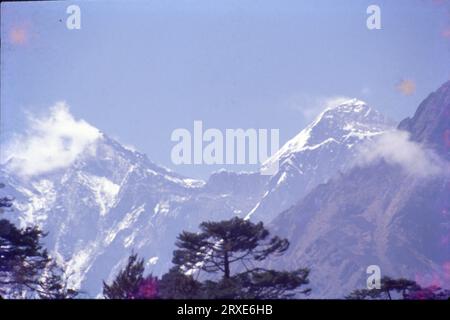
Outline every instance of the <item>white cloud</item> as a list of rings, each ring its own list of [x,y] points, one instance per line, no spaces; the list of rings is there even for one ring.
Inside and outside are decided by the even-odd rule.
[[[408,132],[397,130],[389,131],[382,135],[373,143],[361,149],[360,158],[360,163],[365,164],[370,163],[383,158],[388,164],[399,165],[408,173],[420,176],[425,176],[434,175],[442,173],[445,167],[445,163],[431,150],[424,149],[421,145],[411,140]]]
[[[48,172],[67,167],[72,164],[81,153],[88,148],[95,147],[95,142],[100,136],[100,131],[83,120],[77,120],[70,114],[69,109],[65,102],[57,102],[49,111],[45,116],[37,118],[30,114],[28,116],[29,127],[26,133],[18,136],[7,144],[5,148],[5,156],[1,163],[7,162],[8,169],[12,170],[16,173],[25,176],[31,176]]]
[[[328,108],[334,107],[339,105],[351,99],[351,98],[343,96],[321,97],[311,97],[304,95],[292,96],[288,103],[292,108],[301,112],[306,121],[310,121],[314,120],[321,112]]]

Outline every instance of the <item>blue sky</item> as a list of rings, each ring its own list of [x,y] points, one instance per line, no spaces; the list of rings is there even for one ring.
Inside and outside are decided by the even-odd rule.
[[[66,101],[74,117],[84,119],[120,142],[133,145],[154,161],[190,176],[206,177],[207,173],[218,168],[209,166],[174,166],[169,158],[174,143],[169,140],[172,131],[177,128],[192,128],[194,120],[202,120],[206,128],[280,128],[281,144],[297,133],[310,121],[309,115],[318,108],[317,102],[331,97],[344,96],[360,98],[397,121],[413,114],[418,105],[428,94],[450,78],[450,3],[446,0],[420,0],[372,1],[356,0],[264,1],[181,0],[177,1],[102,1],[1,3],[1,142],[6,142],[14,134],[26,130],[25,111],[40,115],[58,101]],[[67,5],[76,3],[81,7],[81,30],[68,30],[65,25]],[[366,9],[371,3],[381,6],[382,30],[366,29]],[[398,84],[405,80],[416,88],[408,95],[398,90]]]

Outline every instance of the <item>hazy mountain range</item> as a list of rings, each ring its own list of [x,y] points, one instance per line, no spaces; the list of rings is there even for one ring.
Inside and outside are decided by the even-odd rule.
[[[342,297],[353,289],[365,285],[365,267],[378,263],[383,273],[394,276],[401,275],[423,280],[450,280],[450,212],[448,164],[450,156],[450,81],[421,103],[413,118],[402,121],[398,128],[379,112],[355,98],[328,108],[262,165],[267,166],[273,161],[280,161],[280,170],[272,176],[261,175],[257,172],[237,173],[223,170],[214,173],[205,181],[186,178],[154,163],[143,154],[129,149],[102,133],[89,148],[85,148],[68,167],[26,177],[11,169],[19,159],[13,157],[1,167],[0,180],[7,185],[5,193],[16,197],[16,210],[8,215],[22,225],[37,224],[50,234],[44,239],[47,246],[67,269],[73,285],[81,288],[94,297],[101,293],[102,281],[111,279],[133,250],[146,258],[148,270],[158,275],[168,270],[176,236],[183,230],[194,230],[201,221],[227,219],[236,215],[267,223],[274,233],[288,238],[292,244],[287,255],[269,264],[277,267],[290,268],[306,266],[311,268],[313,294],[318,297]]]

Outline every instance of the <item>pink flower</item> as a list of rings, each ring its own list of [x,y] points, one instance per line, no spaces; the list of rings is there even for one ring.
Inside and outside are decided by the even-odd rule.
[[[151,275],[144,279],[139,287],[137,297],[139,299],[153,299],[157,298],[158,292],[158,279],[156,278]]]

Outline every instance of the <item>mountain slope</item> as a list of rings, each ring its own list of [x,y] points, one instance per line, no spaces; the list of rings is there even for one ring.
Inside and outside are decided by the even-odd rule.
[[[380,266],[382,274],[397,277],[407,277],[425,284],[433,283],[448,287],[450,283],[450,196],[449,163],[441,162],[441,170],[437,173],[426,175],[419,175],[409,172],[399,164],[395,164],[381,158],[368,165],[358,166],[327,183],[319,186],[313,190],[293,207],[279,215],[272,223],[272,231],[286,237],[292,242],[288,254],[275,264],[292,267],[307,266],[312,269],[311,278],[313,285],[314,296],[340,298],[357,288],[365,288],[367,267],[374,264]],[[450,127],[449,111],[450,107],[450,81],[432,94],[421,104],[413,118],[402,122],[398,128],[408,130],[413,140],[420,145],[425,154],[434,153],[440,156],[442,160],[448,159],[448,145],[444,139]]]
[[[16,211],[9,216],[21,225],[38,225],[49,234],[45,239],[45,244],[66,268],[72,285],[94,296],[101,292],[102,280],[107,280],[114,275],[133,250],[148,259],[147,268],[158,275],[169,269],[176,236],[184,229],[195,230],[200,222],[207,220],[225,219],[249,210],[264,192],[256,187],[237,188],[227,182],[233,180],[239,183],[255,186],[262,177],[245,174],[219,172],[213,175],[208,183],[186,178],[152,163],[145,155],[127,149],[104,134],[95,142],[95,153],[88,149],[68,168],[30,177],[23,177],[10,172],[7,165],[2,168],[1,179],[7,186],[5,193],[15,197]]]
[[[225,171],[214,172],[206,182],[186,178],[151,162],[145,155],[126,148],[104,134],[100,134],[94,145],[83,151],[69,167],[25,178],[9,169],[8,163],[1,169],[0,178],[8,187],[5,192],[15,197],[18,215],[10,215],[22,225],[38,225],[50,234],[45,239],[46,245],[66,268],[73,286],[80,287],[93,297],[101,292],[102,280],[109,280],[123,264],[132,250],[147,258],[147,268],[157,276],[169,270],[176,237],[182,230],[195,231],[201,221],[228,219],[235,215],[245,217],[251,212],[254,219],[268,221],[277,213],[292,205],[300,193],[304,193],[347,168],[355,156],[355,149],[390,127],[390,123],[380,114],[359,100],[351,100],[346,103],[325,110],[314,122],[288,143],[268,161],[280,160],[280,170],[275,176],[264,176],[257,173],[237,173]]]
[[[309,125],[296,136],[285,144],[280,150],[265,162],[263,166],[270,166],[274,162],[279,161],[279,171],[268,181],[267,192],[262,199],[249,214],[255,220],[271,221],[277,214],[293,205],[301,196],[305,195],[313,188],[322,183],[326,182],[340,172],[344,172],[353,166],[358,148],[367,143],[380,134],[393,127],[393,123],[376,110],[370,107],[366,103],[356,99],[352,99],[326,109]]]

